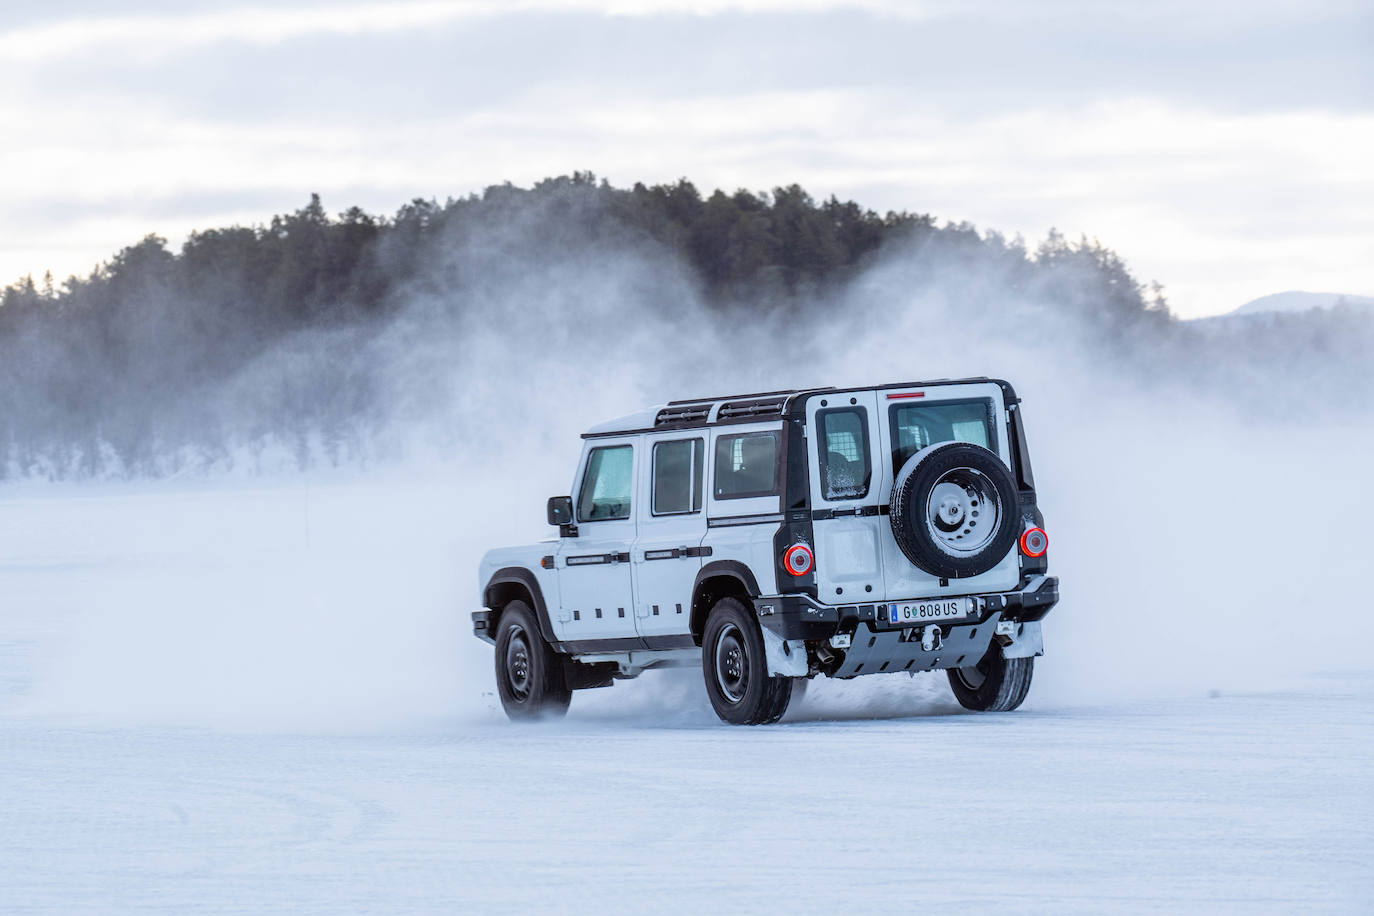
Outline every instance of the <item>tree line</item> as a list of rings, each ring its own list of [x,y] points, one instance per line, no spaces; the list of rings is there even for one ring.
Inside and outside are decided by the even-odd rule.
[[[1176,324],[1158,287],[1144,287],[1115,252],[1087,238],[1073,241],[1053,233],[1036,247],[966,224],[940,224],[930,214],[874,211],[852,201],[816,200],[800,186],[703,194],[689,181],[618,189],[586,172],[518,187],[507,183],[443,202],[415,199],[385,217],[354,207],[331,215],[316,194],[301,208],[261,224],[194,231],[175,252],[156,234],[125,248],[84,276],[19,280],[0,291],[0,476],[152,475],[231,460],[234,450],[286,443],[302,464],[345,457],[389,412],[369,348],[420,299],[444,304],[426,320],[472,330],[474,314],[486,325],[539,318],[508,302],[501,320],[475,304],[492,296],[491,277],[514,263],[530,266],[555,260],[605,263],[618,252],[680,267],[709,320],[729,321],[786,308],[804,318],[819,311],[868,266],[895,251],[926,251],[923,269],[995,273],[1005,289],[1026,291],[1085,322],[1108,344],[1168,335]],[[627,299],[628,321],[665,307],[650,291]]]

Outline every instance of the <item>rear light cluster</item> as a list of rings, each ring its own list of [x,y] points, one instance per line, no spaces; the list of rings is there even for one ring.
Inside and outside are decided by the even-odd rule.
[[[1037,558],[1044,555],[1048,547],[1048,538],[1045,532],[1039,527],[1030,527],[1021,535],[1020,544],[1021,551],[1028,557]]]
[[[814,559],[811,549],[805,543],[798,543],[788,547],[783,556],[783,564],[785,568],[791,575],[800,577],[809,573],[813,567]]]

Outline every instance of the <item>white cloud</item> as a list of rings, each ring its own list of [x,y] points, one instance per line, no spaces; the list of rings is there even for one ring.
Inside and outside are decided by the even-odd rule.
[[[325,6],[248,6],[175,15],[137,14],[53,21],[0,32],[0,62],[30,63],[106,49],[122,50],[143,57],[183,52],[190,47],[225,42],[271,44],[310,35],[349,35],[406,32],[467,20],[525,13],[579,13],[613,16],[648,16],[674,14],[713,15],[724,13],[811,13],[835,10],[859,10],[906,18],[920,18],[938,7],[933,4],[887,0],[406,0],[390,3],[354,3]]]
[[[0,62],[31,63],[105,50],[130,53],[143,58],[184,51],[195,46],[226,42],[272,44],[311,35],[350,35],[404,32],[469,20],[525,13],[577,13],[590,15],[648,17],[681,14],[703,16],[746,13],[801,14],[853,11],[909,20],[961,17],[1008,23],[1057,24],[1076,30],[1093,21],[1166,28],[1174,33],[1233,32],[1240,21],[1250,27],[1346,14],[1362,9],[1358,0],[1219,0],[1202,5],[1190,0],[1155,0],[1151,3],[1103,5],[1095,0],[1043,0],[1033,4],[986,0],[401,0],[390,2],[356,1],[330,4],[278,5],[226,3],[217,8],[177,14],[128,12],[124,14],[47,20],[0,32]]]
[[[1117,90],[1072,97],[1048,84],[997,105],[972,105],[962,85],[928,82],[924,72],[872,70],[862,81],[793,83],[794,72],[772,55],[795,37],[785,32],[757,37],[758,60],[736,61],[741,45],[700,49],[703,65],[726,75],[696,86],[681,59],[656,83],[626,79],[643,61],[635,56],[598,72],[595,57],[578,56],[519,84],[511,77],[539,64],[540,45],[506,62],[504,46],[490,58],[508,64],[458,99],[443,82],[473,71],[415,71],[436,104],[407,109],[407,81],[331,83],[268,114],[258,106],[292,87],[277,87],[278,71],[319,74],[320,60],[295,61],[287,51],[243,59],[176,59],[144,79],[116,86],[111,77],[137,69],[110,60],[120,48],[140,57],[225,40],[268,45],[307,34],[363,35],[342,54],[331,45],[320,58],[366,61],[374,32],[407,34],[467,18],[498,17],[515,8],[589,10],[641,17],[665,8],[696,13],[797,8],[776,0],[651,3],[530,0],[509,3],[412,1],[323,8],[269,8],[55,22],[0,33],[0,55],[11,78],[0,89],[0,123],[23,126],[0,150],[0,282],[30,272],[80,272],[153,230],[177,239],[192,228],[264,220],[320,191],[334,210],[355,203],[387,212],[412,196],[460,195],[506,179],[521,183],[576,169],[591,169],[621,184],[689,177],[705,190],[799,182],[818,195],[849,196],[878,209],[913,209],[1037,239],[1050,227],[1096,236],[1122,253],[1142,277],[1162,280],[1185,313],[1224,310],[1248,298],[1294,286],[1374,294],[1374,116],[1365,106],[1234,107],[1177,95]],[[806,8],[918,9],[924,16],[973,15],[988,4],[814,3]],[[1032,14],[1022,5],[996,9],[1014,16],[1097,15],[1077,0],[1061,0]],[[1299,16],[1293,4],[1273,2],[1253,7],[1253,20]],[[769,80],[736,80],[728,65],[778,66]],[[1024,82],[1010,65],[975,92],[1005,84],[1009,92]],[[180,76],[203,80],[185,97],[157,93]],[[876,36],[882,22],[846,22],[847,38]],[[263,81],[241,97],[244,68],[255,68]],[[836,49],[857,61],[866,51],[861,42]]]
[[[577,13],[590,15],[648,17],[681,14],[704,16],[746,13],[799,14],[856,11],[903,19],[963,18],[1079,29],[1090,23],[1128,24],[1134,28],[1164,28],[1177,35],[1202,32],[1234,34],[1240,23],[1250,29],[1262,24],[1299,23],[1360,13],[1367,6],[1359,0],[1215,0],[1201,5],[1192,0],[1154,0],[1150,3],[1103,4],[1098,0],[1039,0],[1035,4],[1000,0],[399,0],[392,2],[349,0],[331,3],[277,4],[226,2],[213,7],[177,14],[126,12],[116,15],[50,18],[0,32],[0,62],[30,62],[114,47],[153,55],[197,45],[230,41],[267,44],[313,35],[401,32],[465,20],[528,13]]]
[[[1092,234],[1123,253],[1144,277],[1163,280],[1187,312],[1217,311],[1277,288],[1308,287],[1373,290],[1374,179],[1363,165],[1374,158],[1374,116],[1305,112],[1223,115],[1132,99],[1070,111],[1035,111],[968,121],[879,92],[836,91],[646,100],[627,94],[588,105],[558,92],[538,92],[515,105],[402,125],[384,133],[339,124],[329,129],[165,120],[114,110],[39,115],[32,126],[45,145],[0,148],[0,199],[39,212],[54,199],[89,203],[91,240],[106,208],[124,214],[107,226],[123,231],[62,270],[86,270],[95,259],[151,230],[172,234],[246,212],[233,204],[235,192],[292,209],[317,189],[335,209],[357,202],[388,211],[409,197],[463,193],[505,179],[521,182],[586,167],[622,183],[690,177],[704,188],[764,187],[796,180],[819,195],[853,196],[876,208],[914,209],[1037,238],[1053,225],[1071,234]],[[33,234],[8,220],[1,267],[11,275],[43,266],[13,260],[33,254]],[[223,200],[203,213],[184,213],[177,198]],[[81,134],[106,137],[97,158],[82,149]],[[71,226],[53,226],[52,251]]]

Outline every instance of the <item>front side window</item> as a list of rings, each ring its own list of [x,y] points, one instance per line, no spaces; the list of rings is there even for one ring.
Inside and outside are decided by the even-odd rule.
[[[577,514],[579,522],[625,519],[630,518],[633,462],[633,448],[629,445],[594,448],[589,456],[580,491]]]
[[[841,500],[862,498],[868,493],[871,476],[871,464],[868,444],[866,412],[858,407],[817,412],[819,465],[824,500]]]
[[[777,478],[778,438],[776,432],[756,432],[717,438],[714,471],[714,493],[716,498],[725,499],[777,495]]]
[[[975,444],[996,452],[997,448],[993,422],[993,402],[988,398],[906,405],[894,405],[891,409],[894,472],[898,471],[914,453],[932,444],[953,441]]]
[[[704,441],[699,439],[669,441],[656,443],[653,450],[652,514],[665,515],[697,512],[701,509],[704,462]]]

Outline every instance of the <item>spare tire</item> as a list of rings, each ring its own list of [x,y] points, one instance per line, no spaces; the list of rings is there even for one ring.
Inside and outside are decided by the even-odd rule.
[[[895,541],[910,563],[928,573],[943,578],[963,578],[979,575],[995,567],[1016,544],[1019,517],[1018,492],[1011,472],[994,452],[971,443],[949,442],[929,446],[912,455],[899,471],[890,496],[890,522]]]

